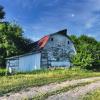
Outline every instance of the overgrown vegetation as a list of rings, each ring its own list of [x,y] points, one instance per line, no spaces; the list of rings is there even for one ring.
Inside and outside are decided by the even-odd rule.
[[[2,76],[6,75],[6,69],[0,69],[0,76]]]
[[[75,45],[75,47],[77,52],[76,57],[75,55],[72,59],[72,62],[74,65],[75,66],[86,69],[96,70],[100,70],[100,42],[95,40],[94,38],[86,36],[87,35],[81,35],[80,37],[72,36],[71,37]]]
[[[57,82],[59,82],[69,80],[83,78],[89,77],[100,76],[100,73],[96,72],[88,71],[77,69],[69,69],[71,70],[65,69],[58,69],[54,70],[44,70],[39,72],[39,70],[37,73],[34,71],[30,73],[25,74],[21,74],[10,76],[0,76],[0,95],[2,95],[9,92],[14,91],[15,91],[15,92],[20,90],[24,88],[24,89],[28,87],[39,86],[46,84]]]
[[[84,100],[100,100],[100,89],[98,89],[96,90],[91,92],[86,95],[85,96],[83,99]]]

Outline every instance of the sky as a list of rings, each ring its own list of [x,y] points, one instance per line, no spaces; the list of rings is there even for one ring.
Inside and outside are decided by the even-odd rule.
[[[5,9],[6,15],[5,20],[12,22],[16,22],[17,23],[23,28],[25,37],[30,38],[35,41],[39,39],[45,35],[59,31],[63,29],[67,29],[68,31],[68,35],[75,35],[80,36],[81,34],[85,34],[93,37],[99,41],[100,41],[100,0],[0,0],[0,5],[4,6],[4,11]]]

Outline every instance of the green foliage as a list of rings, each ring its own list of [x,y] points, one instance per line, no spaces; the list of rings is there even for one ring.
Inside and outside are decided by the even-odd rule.
[[[6,69],[0,69],[0,76],[4,76],[6,73]]]
[[[12,56],[18,55],[21,54],[28,52],[28,43],[31,42],[27,39],[23,37],[22,33],[23,33],[22,29],[19,25],[15,24],[12,24],[7,22],[4,22],[0,23],[0,66],[5,66],[5,58]]]
[[[93,70],[97,69],[96,70],[100,69],[99,65],[100,67],[100,42],[96,41],[94,38],[86,36],[87,35],[81,35],[81,36],[77,38],[76,36],[71,36],[71,38],[73,41],[75,45],[77,53],[75,57],[72,58],[72,61],[74,65],[82,68],[91,69],[95,69]]]
[[[12,56],[13,56],[25,53],[29,51],[28,44],[33,41],[30,41],[32,40],[27,39],[24,37],[23,36],[23,31],[21,27],[15,23],[3,22],[2,19],[4,19],[5,13],[3,6],[0,5],[0,20],[1,18],[0,27],[0,67],[5,66],[5,58]]]
[[[86,44],[82,46],[81,45],[80,50],[78,50],[77,54],[74,58],[73,56],[73,64],[76,66],[78,66],[82,68],[86,68],[92,66],[92,63],[94,59],[92,58],[92,54],[88,52],[90,51],[88,51],[89,45],[86,45]]]

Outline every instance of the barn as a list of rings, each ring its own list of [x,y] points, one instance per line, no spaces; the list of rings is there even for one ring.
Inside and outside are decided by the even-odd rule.
[[[52,67],[66,67],[66,68],[70,67],[71,64],[70,59],[71,56],[76,54],[76,51],[73,43],[70,38],[67,34],[67,30],[65,29],[66,30],[62,30],[55,33],[51,34],[45,36],[39,40],[35,42],[30,44],[29,47],[31,47],[31,51],[29,53],[21,55],[11,57],[7,58],[7,62],[6,65],[7,69],[12,70],[10,71],[25,72],[35,70],[44,69]]]

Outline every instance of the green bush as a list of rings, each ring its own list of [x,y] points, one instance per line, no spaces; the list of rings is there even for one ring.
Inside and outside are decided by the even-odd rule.
[[[73,61],[74,66],[76,66],[87,69],[91,67],[94,60],[92,57],[92,54],[88,51],[89,45],[87,44],[83,44],[85,45],[82,45],[79,49],[77,53],[77,55],[75,55],[72,59],[72,63]]]
[[[80,37],[72,36],[71,37],[74,43],[77,53],[71,60],[74,66],[75,66],[86,69],[95,70],[100,70],[100,42],[96,41],[94,38],[86,36],[87,35],[81,35]]]

